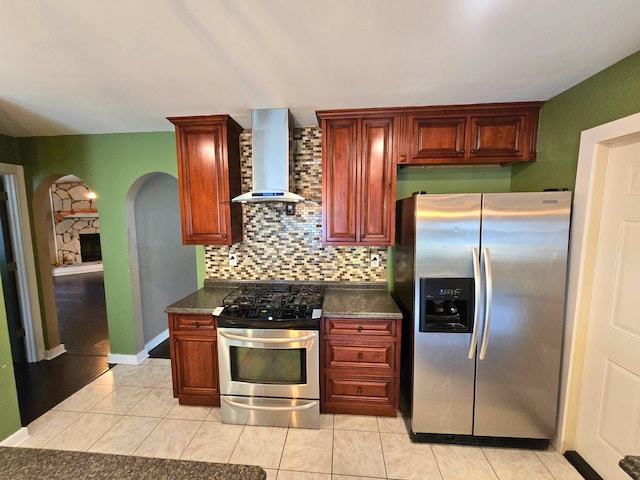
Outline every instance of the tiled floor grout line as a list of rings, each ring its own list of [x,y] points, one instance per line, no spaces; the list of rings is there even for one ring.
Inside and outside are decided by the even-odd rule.
[[[496,470],[494,466],[488,457],[484,449],[485,448],[480,447],[482,454],[485,459],[493,472],[497,480],[501,480],[500,479],[499,473]]]
[[[428,444],[432,455],[436,464],[437,469],[438,467],[438,472],[440,476],[440,480],[443,480],[445,477],[439,462],[438,461],[437,457],[432,444]]]
[[[287,439],[289,435],[290,429],[291,428],[287,428],[287,430],[282,447],[282,449],[280,453],[280,457],[278,462],[278,466],[276,470],[277,471],[276,475],[276,479],[282,465],[282,461],[287,442]]]

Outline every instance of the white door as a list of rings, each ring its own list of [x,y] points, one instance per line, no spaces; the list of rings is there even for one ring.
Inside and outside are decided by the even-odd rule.
[[[595,268],[595,274],[579,411],[576,451],[606,480],[629,480],[627,474],[619,468],[618,461],[626,454],[640,455],[640,140],[637,138],[616,143],[610,147]]]

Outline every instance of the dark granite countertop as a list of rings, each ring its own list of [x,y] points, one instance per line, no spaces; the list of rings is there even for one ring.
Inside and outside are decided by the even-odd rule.
[[[619,462],[619,466],[632,478],[637,480],[640,479],[640,456],[627,455]]]
[[[372,283],[337,282],[304,282],[311,284],[325,286],[325,292],[323,306],[323,316],[350,318],[402,318],[401,312],[391,297],[384,282]],[[222,305],[223,298],[235,288],[244,283],[256,283],[245,281],[233,281],[211,280],[207,279],[204,287],[167,307],[165,312],[183,314],[212,314],[215,308]],[[266,281],[263,283],[273,283],[273,281]]]
[[[183,314],[199,314],[210,315],[217,306],[222,306],[222,301],[227,294],[231,293],[236,286],[224,285],[206,286],[168,306],[166,309],[166,313]]]
[[[9,447],[0,447],[0,479],[29,480],[40,478],[74,480],[105,480],[109,479],[128,480],[213,479],[226,480],[266,480],[266,472],[257,466],[213,463],[118,455],[83,452]]]
[[[393,318],[402,319],[402,314],[400,310],[393,300],[384,284],[380,287],[365,287],[361,285],[348,286],[344,285],[328,287],[325,291],[323,306],[323,316],[328,317],[357,318]]]

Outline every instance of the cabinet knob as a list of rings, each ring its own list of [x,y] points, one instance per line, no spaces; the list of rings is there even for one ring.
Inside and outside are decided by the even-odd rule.
[[[365,234],[360,234],[360,239],[364,239],[365,238]]]
[[[360,394],[362,394],[362,387],[359,386],[357,389],[357,393]]]
[[[363,359],[363,355],[362,353],[358,353],[358,356],[357,356],[359,360],[362,360]]]
[[[351,238],[355,239],[357,237],[355,236],[357,235],[353,234],[352,233]]]
[[[363,329],[363,328],[360,324],[357,328],[358,331],[362,331]]]
[[[226,234],[222,234],[221,237],[223,238],[227,238],[227,235]]]
[[[471,151],[469,151],[473,154],[476,153],[476,149],[471,149]]]
[[[458,153],[463,154],[465,153],[465,149],[463,149],[458,152]]]
[[[196,321],[192,321],[192,325],[198,327],[199,327],[199,323]]]

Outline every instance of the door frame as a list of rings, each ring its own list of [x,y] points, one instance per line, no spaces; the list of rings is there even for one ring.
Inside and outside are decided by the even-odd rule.
[[[44,359],[44,338],[38,291],[33,243],[27,205],[27,199],[23,166],[17,165],[0,163],[0,173],[5,179],[8,201],[7,207],[9,218],[12,245],[17,265],[17,283],[22,323],[25,330],[25,345],[27,362],[36,362]]]
[[[640,113],[582,131],[580,143],[573,206],[568,279],[563,357],[557,436],[553,443],[560,452],[575,450],[581,389],[585,361],[587,337],[589,328],[591,297],[593,290],[596,257],[604,191],[604,183],[610,155],[609,151],[612,144],[626,137],[638,136],[640,142]]]

